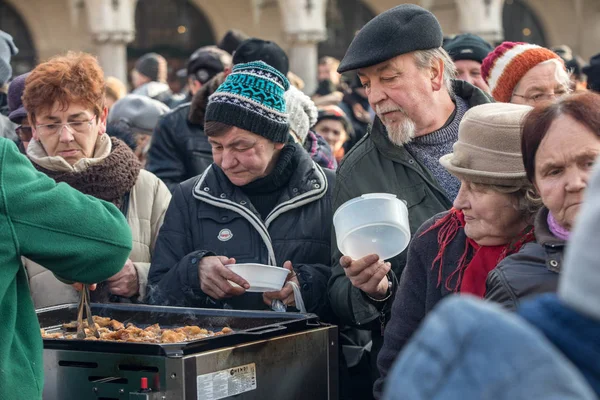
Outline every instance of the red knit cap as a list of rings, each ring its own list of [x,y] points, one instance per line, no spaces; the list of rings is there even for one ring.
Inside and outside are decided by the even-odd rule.
[[[545,61],[552,59],[557,59],[562,61],[558,55],[550,50],[536,45],[520,42],[503,42],[482,61],[481,72],[490,89],[495,100],[501,102],[510,102],[515,87],[526,73],[535,66]]]

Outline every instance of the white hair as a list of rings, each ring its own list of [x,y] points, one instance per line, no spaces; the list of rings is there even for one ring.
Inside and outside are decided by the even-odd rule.
[[[556,68],[555,69],[555,78],[558,83],[565,87],[565,89],[570,93],[571,79],[571,73],[566,70],[565,66],[561,60],[555,58],[555,59],[546,60],[538,65],[554,64]]]
[[[454,93],[452,84],[452,80],[455,79],[457,74],[455,64],[447,52],[442,48],[433,48],[435,49],[422,50],[418,50],[413,53],[416,65],[420,69],[430,69],[437,62],[441,60],[444,66],[443,73],[443,81],[449,95],[454,99]]]
[[[406,114],[405,110],[395,104],[390,103],[388,104],[379,104],[375,105],[375,110],[378,115],[382,115],[388,112],[401,112],[405,118],[386,124],[385,120],[380,116],[382,122],[386,128],[388,136],[391,142],[397,146],[401,146],[410,142],[416,136],[416,125],[412,119]]]
[[[400,147],[406,144],[410,143],[416,134],[416,124],[410,118],[406,117],[397,124],[396,125],[386,126],[388,137],[393,144]]]
[[[567,92],[567,94],[571,92],[571,83],[570,79],[572,74],[566,70],[564,65],[562,61],[558,59],[554,58],[542,62],[536,65],[546,65],[551,64],[555,66],[555,79],[560,85],[564,87]],[[517,92],[521,82],[519,81],[513,90],[512,95],[513,95]]]

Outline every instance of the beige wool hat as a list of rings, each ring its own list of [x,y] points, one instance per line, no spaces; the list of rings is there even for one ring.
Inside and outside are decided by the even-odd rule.
[[[465,114],[459,126],[458,140],[453,146],[453,153],[440,157],[440,163],[452,174],[458,177],[475,183],[506,186],[516,186],[528,183],[522,159],[520,134],[522,120],[533,107],[508,103],[490,103],[471,108]]]

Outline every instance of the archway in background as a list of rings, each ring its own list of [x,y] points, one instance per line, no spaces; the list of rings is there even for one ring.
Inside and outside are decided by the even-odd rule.
[[[12,35],[15,43],[19,50],[19,53],[11,59],[11,65],[13,69],[13,76],[17,76],[30,71],[34,68],[37,62],[37,54],[29,31],[26,23],[16,10],[10,5],[4,1],[0,0],[0,29]]]
[[[355,35],[367,22],[377,15],[360,0],[328,0],[326,15],[328,40],[320,43],[318,49],[319,53],[319,57],[326,56],[331,56],[341,60]]]
[[[522,0],[505,0],[503,11],[503,25],[505,41],[526,42],[535,44],[546,47],[547,43],[545,32],[541,22],[533,10]]]
[[[176,71],[185,67],[188,58],[199,47],[215,44],[215,39],[211,24],[206,16],[193,4],[188,0],[138,0],[135,12],[135,19],[136,35],[135,39],[128,47],[128,66],[131,70],[136,60],[141,56],[149,52],[159,53],[167,59],[169,67],[169,80],[174,90],[178,89],[175,77]]]

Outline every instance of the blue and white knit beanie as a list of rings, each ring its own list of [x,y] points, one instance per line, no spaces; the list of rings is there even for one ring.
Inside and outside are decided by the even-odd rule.
[[[253,62],[235,65],[231,73],[219,87],[216,92],[209,97],[209,102],[207,107],[205,121],[215,121],[240,128],[264,137],[274,142],[284,143],[288,142],[289,129],[288,116],[286,112],[286,103],[283,94],[289,89],[289,82],[279,71],[261,61]]]

